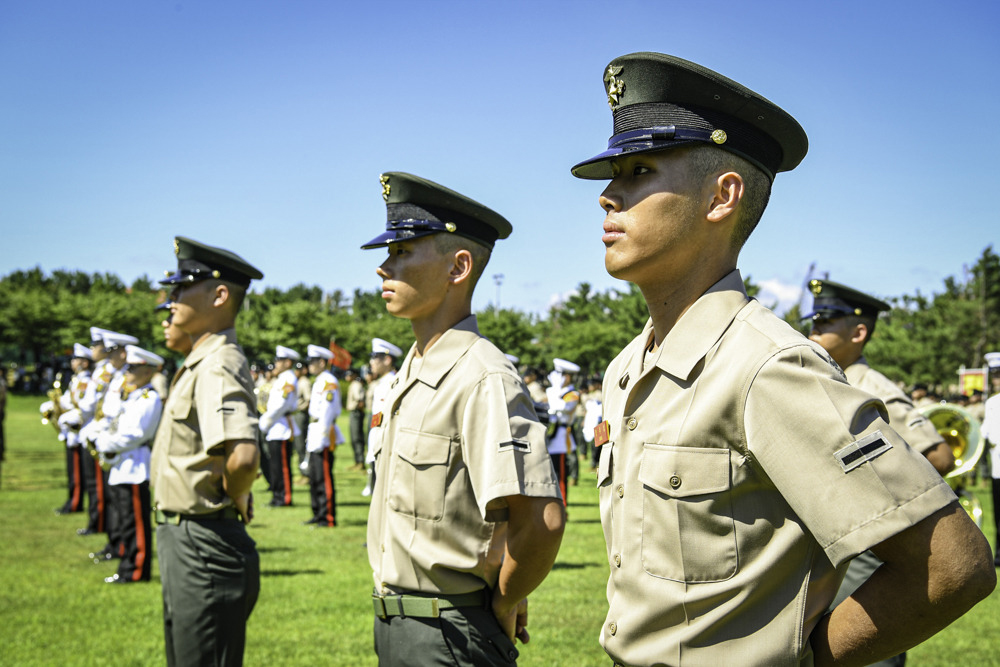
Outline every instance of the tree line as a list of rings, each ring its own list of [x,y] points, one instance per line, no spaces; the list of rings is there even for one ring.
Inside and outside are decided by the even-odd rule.
[[[129,285],[113,274],[57,270],[48,275],[38,267],[15,271],[0,279],[0,361],[27,364],[44,361],[70,353],[74,342],[88,343],[90,325],[135,335],[142,346],[170,359],[174,355],[163,346],[161,319],[154,309],[168,294],[144,275]],[[990,245],[963,275],[947,277],[940,293],[907,295],[887,299],[894,307],[880,319],[874,337],[865,350],[869,362],[891,378],[907,383],[953,383],[960,367],[982,367],[984,353],[1000,350],[1000,259]],[[640,331],[648,316],[642,296],[632,284],[618,290],[597,291],[584,281],[567,300],[554,306],[543,316],[509,308],[489,307],[477,313],[480,331],[523,364],[547,369],[555,356],[577,361],[586,374],[601,374],[614,356]],[[249,292],[237,324],[237,335],[250,359],[269,360],[279,343],[304,352],[308,344],[326,345],[331,339],[349,351],[358,367],[367,359],[372,337],[382,337],[407,350],[413,339],[408,322],[388,315],[378,291],[355,290],[349,297],[341,291],[325,292],[322,287],[299,284],[286,290],[270,287]],[[785,320],[801,329],[798,306],[785,313]],[[760,292],[748,276],[745,282],[749,295]]]

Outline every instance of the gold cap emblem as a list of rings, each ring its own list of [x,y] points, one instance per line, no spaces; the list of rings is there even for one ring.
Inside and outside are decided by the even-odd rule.
[[[609,65],[605,74],[604,79],[607,89],[609,107],[614,111],[618,108],[626,87],[625,81],[616,77],[624,70],[622,66],[616,67]]]
[[[809,284],[811,292],[815,295],[819,295],[822,291],[822,283],[820,280],[812,279]]]
[[[379,179],[382,186],[382,194],[383,200],[387,202],[391,192],[391,188],[389,182],[389,177],[385,175],[380,175]]]
[[[455,232],[457,228],[457,227],[454,223],[450,222],[445,222],[445,226],[448,232]]]
[[[213,270],[212,272],[212,276],[217,279],[220,278],[221,273],[217,270]]]
[[[725,131],[720,129],[717,129],[712,132],[711,137],[712,141],[717,144],[724,144],[727,140],[727,135]]]
[[[173,248],[175,255],[179,254],[179,246],[177,241],[175,237],[173,244]]]

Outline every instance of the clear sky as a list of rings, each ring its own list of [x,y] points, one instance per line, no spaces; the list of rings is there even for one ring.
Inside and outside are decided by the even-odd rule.
[[[499,244],[473,304],[477,310],[498,299],[493,275],[503,274],[499,305],[538,313],[586,280],[599,290],[624,287],[603,269],[601,183],[574,179],[568,168],[605,148],[612,124],[602,85],[603,67],[616,56],[643,49],[669,53],[706,65],[770,98],[798,119],[809,135],[810,151],[797,171],[778,175],[769,208],[740,258],[743,273],[770,290],[761,300],[795,300],[809,268],[879,296],[941,292],[945,276],[959,276],[998,236],[1000,77],[1000,4],[991,0],[702,3],[665,1],[565,2],[404,2],[234,1],[0,0],[0,275],[35,266],[116,273],[126,282],[173,267],[172,237],[181,234],[236,251],[265,272],[264,284],[285,289],[299,282],[347,292],[379,286],[374,270],[385,253],[357,248],[384,228],[385,214],[378,177],[382,171],[408,171],[442,183],[496,209],[514,223],[514,235]]]

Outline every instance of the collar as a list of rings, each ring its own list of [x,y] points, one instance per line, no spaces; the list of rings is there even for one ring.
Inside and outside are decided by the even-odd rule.
[[[657,350],[654,366],[671,375],[686,381],[695,367],[724,334],[738,313],[749,301],[740,272],[737,268],[728,274],[710,288],[685,312],[666,336]],[[637,379],[642,375],[643,355],[652,334],[652,322],[650,318],[639,337],[632,344],[629,361],[625,375]]]
[[[407,383],[418,380],[432,387],[437,387],[443,378],[454,366],[457,362],[481,337],[478,329],[475,315],[469,315],[449,329],[437,340],[423,356],[416,377],[410,376],[409,371],[412,361],[415,356],[415,343],[408,353],[404,366],[407,370]]]
[[[183,367],[188,369],[192,368],[203,359],[228,344],[237,344],[235,328],[230,328],[219,332],[211,334],[199,345],[193,349],[184,362]]]

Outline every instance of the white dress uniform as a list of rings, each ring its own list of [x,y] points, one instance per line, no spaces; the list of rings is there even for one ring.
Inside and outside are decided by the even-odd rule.
[[[73,375],[67,389],[60,397],[61,414],[58,420],[60,431],[60,439],[64,441],[66,446],[66,461],[68,498],[62,507],[56,510],[59,514],[83,511],[83,497],[85,490],[83,448],[80,441],[79,432],[83,424],[89,420],[89,416],[84,414],[78,406],[83,398],[90,383],[91,375],[89,369],[85,369]]]
[[[112,547],[117,546],[121,560],[116,574],[104,580],[109,583],[129,583],[149,580],[151,573],[151,551],[152,543],[150,491],[149,487],[151,446],[162,412],[162,400],[150,383],[140,387],[123,386],[111,408],[118,409],[107,428],[98,433],[95,445],[102,458],[111,465],[108,477],[108,489],[114,516],[114,536],[109,532]],[[163,364],[162,357],[129,344],[126,359],[130,365]]]
[[[336,497],[333,473],[334,455],[334,448],[345,441],[335,421],[342,410],[337,378],[328,370],[324,370],[313,380],[309,406],[309,423],[307,429],[306,447],[309,457],[308,474],[310,482],[311,507],[313,515],[309,522],[322,526],[336,526]],[[311,346],[309,356],[313,357],[315,351]]]
[[[264,414],[260,418],[260,430],[264,433],[269,455],[270,480],[273,497],[270,505],[275,506],[288,506],[292,504],[292,477],[291,458],[293,447],[293,438],[300,434],[298,427],[291,415],[297,410],[297,390],[298,378],[293,370],[289,369],[279,374],[272,384]]]
[[[580,367],[574,363],[561,359],[554,359],[555,370],[549,375],[550,386],[545,390],[548,404],[549,423],[547,443],[547,447],[559,484],[564,504],[568,503],[568,488],[567,483],[570,472],[570,462],[567,455],[576,450],[576,445],[572,430],[572,426],[576,410],[580,400],[580,394],[571,383],[564,385],[564,373],[579,373]]]

